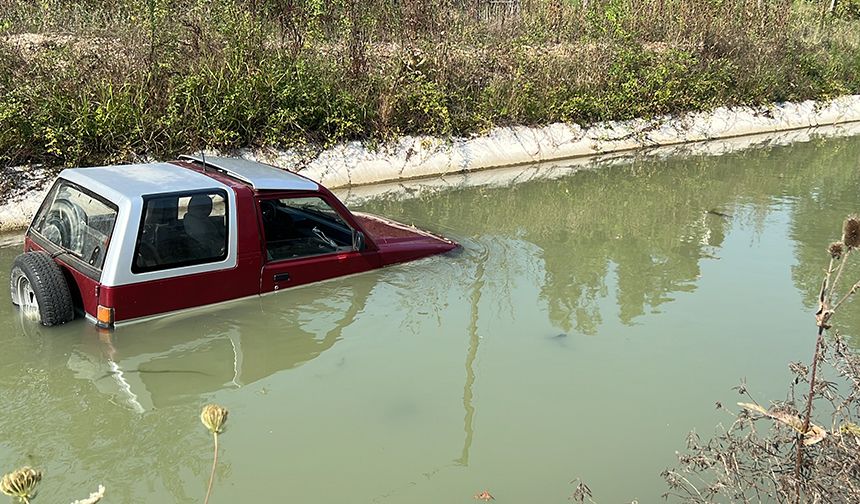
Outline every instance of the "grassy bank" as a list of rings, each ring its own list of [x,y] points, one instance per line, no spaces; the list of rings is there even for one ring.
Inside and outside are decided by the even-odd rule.
[[[834,13],[825,12],[830,1],[758,0],[512,0],[509,4],[479,0],[137,0],[4,0],[0,12],[0,163],[13,164],[79,165],[127,161],[142,155],[166,157],[204,147],[325,145],[350,139],[382,139],[401,134],[470,134],[500,125],[623,119],[730,105],[829,97],[860,91],[860,0],[840,0]]]

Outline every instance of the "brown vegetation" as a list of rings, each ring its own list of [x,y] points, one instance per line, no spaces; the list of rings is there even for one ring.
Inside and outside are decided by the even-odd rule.
[[[831,327],[829,322],[840,306],[860,288],[859,282],[841,292],[837,291],[841,275],[849,258],[860,243],[860,220],[850,216],[844,223],[842,240],[827,247],[830,260],[819,294],[819,310],[814,314],[818,331],[811,366],[796,361],[788,366],[794,376],[785,401],[776,401],[768,408],[759,405],[752,397],[745,383],[736,388],[739,393],[751,399],[753,403],[738,403],[742,408],[729,428],[704,444],[694,432],[688,439],[687,452],[679,456],[680,469],[665,471],[664,476],[671,489],[669,494],[691,503],[709,503],[726,499],[732,502],[860,502],[860,425],[860,356],[834,331],[832,341],[824,336]],[[827,428],[812,423],[813,417],[824,418],[830,418]],[[803,384],[809,387],[806,396],[802,395]],[[762,420],[770,424],[761,430]]]
[[[45,1],[5,0],[0,16],[0,159],[4,163],[43,162],[53,166],[128,161],[143,155],[163,157],[204,147],[325,145],[350,139],[377,139],[402,134],[471,134],[501,125],[610,120],[706,109],[716,106],[831,97],[860,91],[860,24],[845,8],[828,15],[817,2],[794,0],[589,0],[513,0],[509,2],[424,0],[251,0]]]

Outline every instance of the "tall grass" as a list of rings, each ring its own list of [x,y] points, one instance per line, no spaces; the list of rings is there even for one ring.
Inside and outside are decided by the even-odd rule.
[[[498,125],[621,119],[711,108],[715,106],[827,97],[860,91],[860,24],[845,7],[833,15],[822,10],[823,2],[781,0],[518,0],[510,10],[491,9],[487,0],[181,0],[109,1],[0,0],[0,162],[75,165],[130,161],[141,156],[165,157],[202,147],[325,145],[350,139],[384,138],[402,134],[470,134]]]

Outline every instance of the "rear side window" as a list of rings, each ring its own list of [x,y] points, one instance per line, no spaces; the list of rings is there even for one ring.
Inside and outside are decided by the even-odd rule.
[[[201,192],[151,196],[145,197],[141,221],[132,269],[133,273],[139,273],[220,261],[227,258],[228,205],[226,194],[222,191]]]
[[[112,203],[68,181],[60,180],[51,191],[34,222],[32,230],[55,245],[100,271],[102,267],[109,242],[117,216],[117,207]]]

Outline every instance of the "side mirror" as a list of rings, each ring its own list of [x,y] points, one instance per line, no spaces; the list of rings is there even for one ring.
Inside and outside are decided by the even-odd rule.
[[[353,251],[360,251],[364,249],[365,245],[365,239],[364,235],[361,231],[353,230],[352,235],[352,247]]]

